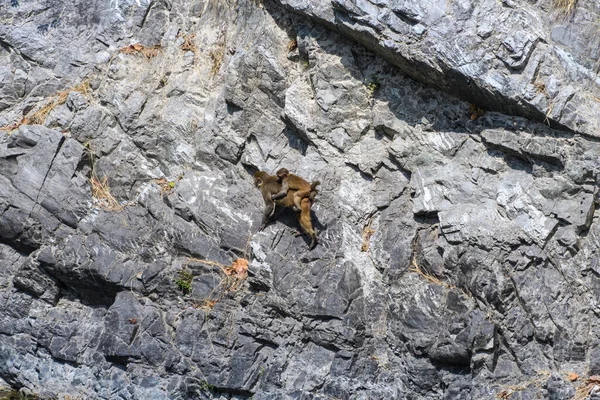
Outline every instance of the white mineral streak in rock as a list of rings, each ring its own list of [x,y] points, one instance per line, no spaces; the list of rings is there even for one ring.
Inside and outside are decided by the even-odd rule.
[[[450,134],[446,132],[441,132],[435,133],[427,136],[432,146],[436,149],[441,152],[447,151],[453,148],[455,144],[455,142]]]

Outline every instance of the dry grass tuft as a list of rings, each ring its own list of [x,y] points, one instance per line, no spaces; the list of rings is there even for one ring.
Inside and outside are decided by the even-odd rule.
[[[456,287],[438,279],[438,278],[423,271],[418,264],[414,255],[411,262],[411,266],[408,271],[414,272],[425,278],[428,281],[437,285],[443,286],[449,289],[455,289]]]
[[[233,262],[231,266],[227,266],[227,267],[223,269],[224,273],[228,276],[233,277],[239,280],[247,277],[248,264],[248,260],[243,258],[238,258]]]
[[[548,92],[547,94],[546,86],[544,82],[538,79],[533,84],[536,89],[536,94],[542,94],[546,97],[548,97]]]
[[[71,88],[60,92],[53,96],[40,108],[36,109],[35,107],[19,122],[6,126],[0,127],[0,130],[6,130],[11,131],[17,129],[22,125],[43,125],[49,113],[55,108],[65,103],[70,92],[78,92],[87,96],[91,92],[89,80],[85,80]]]
[[[550,127],[550,117],[552,114],[555,103],[548,93],[547,88],[544,82],[538,78],[532,83],[536,90],[536,95],[542,94],[546,98],[547,104],[548,104],[544,122],[546,122]]]
[[[189,258],[188,261],[191,262],[197,262],[213,266],[217,266],[222,269],[226,276],[241,280],[247,277],[248,264],[248,260],[243,258],[239,258],[235,260],[232,264],[227,266],[214,261],[193,258]]]
[[[144,56],[148,60],[155,57],[159,55],[161,48],[160,44],[154,46],[148,47],[138,43],[121,48],[119,51],[120,53],[127,54],[139,54]]]
[[[546,122],[550,127],[550,117],[552,114],[555,103],[554,101],[549,100],[548,108],[546,113],[544,122]]]
[[[592,376],[585,379],[582,383],[576,390],[575,395],[572,400],[584,400],[588,398],[592,393],[596,393],[600,392],[600,376]]]
[[[554,0],[554,6],[562,10],[567,14],[571,14],[574,10],[576,6],[577,2],[577,0]]]
[[[550,375],[550,371],[541,371],[536,378],[531,380],[520,385],[515,385],[509,386],[505,389],[498,393],[496,397],[503,400],[507,400],[512,397],[516,393],[522,391],[526,389],[530,386],[533,385],[538,388],[541,388],[542,384],[548,379]]]
[[[184,42],[180,45],[180,49],[184,51],[191,51],[195,53],[197,52],[197,48],[194,42],[195,37],[195,33],[190,35],[181,35],[182,38],[183,36]]]
[[[297,41],[296,39],[293,39],[288,43],[287,48],[288,52],[291,52],[297,49],[298,46]]]
[[[111,193],[107,175],[100,179],[96,174],[95,161],[95,155],[91,149],[90,142],[85,142],[84,146],[89,157],[90,166],[91,170],[89,180],[92,192],[92,197],[95,201],[95,204],[99,207],[111,211],[122,211],[126,205],[130,205],[134,203],[125,204],[125,206],[118,202]]]
[[[213,65],[211,69],[211,73],[212,75],[216,75],[220,69],[222,65],[225,52],[225,46],[223,45],[221,46],[220,46],[216,49],[210,52],[210,56],[213,62]]]
[[[196,305],[195,307],[207,310],[211,310],[220,299],[228,292],[236,291],[248,276],[247,272],[248,268],[248,260],[243,258],[238,258],[230,265],[224,265],[214,261],[193,258],[189,258],[187,262],[197,262],[213,266],[217,266],[221,268],[225,275],[225,276],[213,290],[207,299],[204,299],[201,303]]]
[[[213,309],[217,303],[217,300],[205,299],[201,301],[200,302],[196,301],[192,304],[193,309],[194,308],[203,310],[206,313],[210,313]],[[211,295],[212,297],[212,292]]]
[[[23,124],[22,120],[21,122],[8,125],[0,127],[0,131],[8,131],[9,136],[12,132],[13,131],[19,128],[19,126],[23,125]]]
[[[363,242],[361,246],[361,251],[366,253],[369,249],[370,245],[370,239],[372,235],[376,232],[375,230],[371,228],[372,220],[372,218],[370,218],[368,224],[364,227],[362,235]]]
[[[97,201],[100,208],[106,209],[110,211],[121,211],[124,207],[114,198],[110,192],[110,188],[108,183],[108,179],[106,176],[101,179],[97,178],[93,171],[89,179],[92,189],[92,197]]]
[[[170,181],[165,178],[157,179],[153,181],[158,184],[160,188],[160,189],[161,199],[164,194],[170,194],[174,189],[176,185],[176,183],[180,181],[184,177],[184,173],[182,173],[175,179],[177,180]]]

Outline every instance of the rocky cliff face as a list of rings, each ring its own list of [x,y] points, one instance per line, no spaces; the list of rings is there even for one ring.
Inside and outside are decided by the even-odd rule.
[[[600,91],[597,74],[599,5],[584,1],[569,13],[547,1],[367,1],[93,0],[88,2],[11,0],[0,11],[0,377],[13,388],[45,398],[166,399],[210,398],[423,399],[564,398],[591,393],[600,370],[600,230],[597,211]],[[258,169],[273,172],[281,166],[323,183],[312,213],[321,244],[309,252],[306,237],[294,235],[296,216],[289,210],[259,233],[263,202],[251,176]],[[239,257],[249,261],[247,273],[231,268]]]

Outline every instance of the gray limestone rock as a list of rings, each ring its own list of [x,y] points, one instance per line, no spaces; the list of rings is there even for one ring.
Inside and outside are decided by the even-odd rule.
[[[598,12],[596,4],[580,4],[570,12],[549,1],[512,3],[489,0],[477,2],[459,1],[450,3],[442,1],[378,1],[335,0],[329,3],[307,0],[279,0],[287,9],[334,29],[366,46],[387,59],[415,79],[458,96],[485,109],[518,114],[539,120],[547,120],[576,132],[597,137],[598,128],[594,117],[600,108],[600,104],[596,101],[600,88],[595,76],[597,53],[595,34],[588,17]]]
[[[81,2],[13,0],[0,13],[0,383],[41,398],[147,399],[420,399],[569,398],[599,370],[600,229],[598,222],[598,109],[596,4],[579,2],[568,17],[549,0],[526,2],[301,0],[216,2],[126,0]],[[273,173],[282,166],[310,181],[322,181],[310,214],[320,242],[310,251],[293,209],[280,210],[263,231],[259,231],[264,201],[251,176],[257,169]],[[571,371],[580,377],[575,383],[566,377]]]

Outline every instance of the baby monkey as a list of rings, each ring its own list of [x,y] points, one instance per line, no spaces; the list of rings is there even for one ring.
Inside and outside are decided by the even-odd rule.
[[[281,186],[281,190],[270,197],[274,200],[279,200],[287,196],[289,190],[293,191],[293,196],[294,210],[297,211],[301,210],[301,203],[303,198],[309,198],[311,203],[314,202],[314,198],[318,192],[316,188],[320,183],[320,181],[313,181],[311,185],[304,179],[296,175],[292,174],[285,168],[281,168],[275,173]]]

